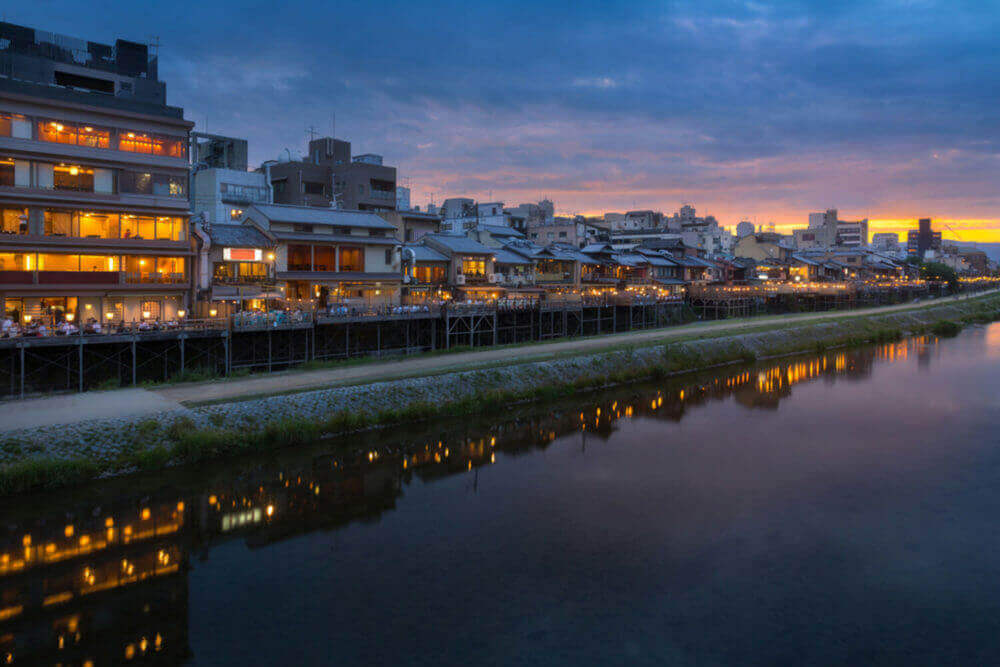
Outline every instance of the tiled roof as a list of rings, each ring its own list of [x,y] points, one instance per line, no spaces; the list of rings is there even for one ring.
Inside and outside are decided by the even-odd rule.
[[[447,256],[428,246],[419,244],[412,244],[404,246],[404,250],[409,250],[414,252],[415,261],[422,262],[446,262],[450,260]]]
[[[518,253],[504,248],[494,251],[495,262],[499,264],[505,264],[509,265],[514,264],[533,264],[532,260]]]
[[[454,253],[483,254],[492,254],[495,250],[465,236],[449,234],[436,233],[424,235],[423,240],[440,246]]]
[[[266,217],[270,222],[333,225],[343,227],[386,229],[396,229],[393,225],[374,213],[359,211],[349,211],[329,208],[305,206],[297,206],[274,204],[254,204],[250,208],[258,211]]]
[[[273,247],[274,243],[255,227],[247,224],[211,224],[206,230],[214,246],[253,248],[262,248]]]

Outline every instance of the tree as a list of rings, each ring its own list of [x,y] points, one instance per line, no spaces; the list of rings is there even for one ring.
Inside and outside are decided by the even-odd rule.
[[[956,292],[958,287],[958,276],[956,272],[952,267],[940,262],[928,262],[921,265],[920,270],[921,277],[925,280],[941,282],[946,282],[951,292]]]

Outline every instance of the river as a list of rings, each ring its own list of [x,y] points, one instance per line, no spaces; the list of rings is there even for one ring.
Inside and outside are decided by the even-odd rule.
[[[0,510],[0,663],[25,664],[365,665],[796,664],[985,664],[1000,661],[1000,402],[1000,324],[969,329],[954,339],[919,338],[882,346],[756,364],[611,390],[553,404],[514,407],[499,420],[454,419],[320,443],[312,447],[194,469],[119,479],[78,489],[4,501]]]

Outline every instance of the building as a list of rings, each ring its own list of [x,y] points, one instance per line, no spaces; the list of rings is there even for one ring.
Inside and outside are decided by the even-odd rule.
[[[788,238],[774,232],[761,232],[741,237],[732,252],[736,258],[747,258],[759,263],[769,260],[787,260],[791,253],[791,244]]]
[[[753,223],[749,221],[742,221],[737,224],[736,231],[736,236],[738,240],[743,237],[755,233],[755,227]]]
[[[265,204],[272,203],[272,195],[266,171],[247,171],[247,141],[240,139],[192,132],[190,152],[192,159],[189,194],[192,214],[207,224],[231,224],[240,221],[247,206],[256,203]]]
[[[158,79],[157,61],[144,44],[119,40],[112,46],[43,32],[0,22],[0,301],[6,314],[26,323],[35,320],[113,323],[146,319],[176,319],[189,311],[191,289],[188,186],[188,141],[192,123],[184,119],[182,109],[166,105],[166,85]]]
[[[411,193],[410,188],[396,185],[396,209],[400,211],[409,211],[411,208],[411,204],[410,197]]]
[[[793,232],[796,248],[801,249],[834,247],[865,247],[868,243],[868,220],[850,221],[839,220],[837,209],[829,209],[824,212],[809,213],[809,226],[805,229],[798,229]]]
[[[907,253],[912,256],[916,256],[923,261],[928,251],[935,253],[939,253],[941,249],[941,233],[937,231],[932,230],[932,222],[930,218],[919,219],[917,230],[908,230],[907,241]]]
[[[255,204],[248,206],[240,223],[252,223],[275,242],[274,274],[279,292],[283,291],[286,307],[323,308],[333,303],[367,306],[399,303],[401,281],[400,243],[393,235],[395,227],[374,213],[273,204]]]
[[[471,198],[447,198],[441,207],[441,229],[444,233],[461,235],[480,226],[510,226],[508,221],[509,215],[505,212],[503,202],[494,202],[478,203]]]
[[[301,160],[290,159],[280,160],[270,166],[269,173],[275,203],[302,206],[330,207],[359,211],[379,211],[396,210],[396,168],[384,165],[382,157],[374,154],[351,155],[351,143],[329,137],[310,140],[308,157]]]
[[[191,227],[197,255],[193,268],[196,301],[194,311],[200,317],[226,316],[244,310],[263,310],[283,306],[284,292],[277,288],[275,276],[276,239],[254,224],[208,223],[196,218]]]
[[[873,250],[893,253],[901,251],[901,246],[898,235],[894,232],[884,232],[880,233],[876,233],[872,235],[871,244]]]
[[[494,269],[495,250],[465,236],[441,233],[425,235],[421,243],[447,258],[446,282],[453,287],[456,297],[468,300],[496,299],[498,295],[498,281]]]
[[[411,243],[419,240],[426,234],[440,232],[441,220],[439,215],[435,213],[422,212],[417,210],[407,210],[401,209],[394,211],[386,211],[378,212],[379,216],[394,225],[396,232],[396,236],[406,243]]]

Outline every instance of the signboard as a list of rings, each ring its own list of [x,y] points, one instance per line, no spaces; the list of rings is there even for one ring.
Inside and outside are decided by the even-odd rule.
[[[223,248],[223,260],[228,261],[257,262],[263,261],[263,253],[261,249],[236,248]]]

